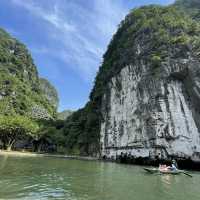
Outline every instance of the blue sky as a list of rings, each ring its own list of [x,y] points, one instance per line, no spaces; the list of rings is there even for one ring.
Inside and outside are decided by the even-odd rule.
[[[90,91],[93,86],[94,79],[102,60],[102,56],[105,51],[113,35],[116,31],[119,23],[132,8],[149,4],[170,4],[175,0],[0,0],[0,26],[9,32],[12,36],[17,38],[26,45],[30,52],[38,69],[40,76],[48,79],[56,88],[58,92],[60,100],[59,111],[66,109],[70,109],[74,110],[84,106],[88,99]]]

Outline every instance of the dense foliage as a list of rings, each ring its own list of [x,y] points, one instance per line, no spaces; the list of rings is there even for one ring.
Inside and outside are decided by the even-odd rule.
[[[177,0],[175,3],[175,7],[176,5],[179,10],[180,8],[184,10],[185,10],[186,14],[190,15],[193,19],[198,20],[200,19],[200,5],[199,0]]]
[[[91,155],[96,156],[99,152],[99,143],[100,145],[99,136],[99,132],[97,131],[97,127],[99,127],[99,117],[96,108],[89,103],[84,107],[86,108],[82,109],[81,109],[71,115],[66,121],[64,125],[63,133],[65,137],[65,144],[68,152],[72,154]]]

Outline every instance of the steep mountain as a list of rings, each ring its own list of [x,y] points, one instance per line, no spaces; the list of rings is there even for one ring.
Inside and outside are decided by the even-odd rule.
[[[71,114],[72,116],[73,111],[69,110],[65,110],[61,112],[60,111],[57,115],[57,118],[61,120],[66,120]]]
[[[40,78],[39,80],[40,84],[40,88],[43,93],[49,102],[49,103],[55,107],[55,109],[57,109],[59,101],[57,90],[53,87],[49,81],[43,78]]]
[[[0,114],[5,115],[11,115],[16,114],[25,115],[33,118],[40,119],[51,119],[55,117],[58,102],[57,98],[57,94],[52,86],[46,81],[39,79],[37,70],[29,53],[25,46],[15,39],[11,37],[8,33],[1,29],[0,30]]]
[[[184,10],[186,14],[190,15],[193,19],[198,20],[200,19],[200,5],[199,0],[178,0],[175,2],[175,6],[179,9],[183,9]]]
[[[65,125],[64,134],[69,137],[70,149],[79,148],[82,153],[93,155],[98,153],[103,157],[115,159],[124,155],[135,159],[139,158],[144,160],[167,159],[174,157],[178,159],[189,159],[193,161],[200,161],[200,105],[199,107],[200,98],[200,24],[198,20],[199,5],[200,1],[179,0],[173,5],[164,7],[155,5],[147,6],[132,10],[121,23],[118,30],[114,36],[104,56],[104,60],[96,78],[94,87],[90,96],[90,100],[85,108],[75,113],[66,121]]]

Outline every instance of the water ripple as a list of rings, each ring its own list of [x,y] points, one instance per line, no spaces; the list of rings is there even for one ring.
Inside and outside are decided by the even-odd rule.
[[[200,199],[200,174],[196,173],[193,179],[187,177],[183,175],[178,176],[164,175],[146,175],[140,167],[123,165],[119,165],[112,163],[89,162],[72,160],[41,158],[8,158],[4,160],[4,166],[0,171],[0,200],[58,200],[132,200],[182,200],[187,199],[192,200],[196,200]],[[0,164],[2,160],[0,156]]]

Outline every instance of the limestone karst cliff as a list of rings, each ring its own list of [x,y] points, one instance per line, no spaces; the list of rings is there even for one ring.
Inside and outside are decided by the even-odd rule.
[[[39,85],[41,90],[51,105],[54,106],[55,109],[59,108],[58,107],[59,100],[57,91],[53,85],[47,80],[43,78],[40,78],[39,80],[40,84]]]
[[[17,114],[29,116],[38,119],[51,119],[55,116],[57,108],[58,101],[57,94],[52,86],[50,87],[47,81],[43,79],[39,80],[37,69],[33,62],[31,56],[25,46],[17,40],[13,38],[6,32],[2,29],[0,29],[0,114],[5,115],[3,114],[10,115]],[[52,92],[49,92],[50,88]],[[51,93],[51,96],[47,95]]]
[[[39,78],[37,69],[30,54],[25,46],[16,39],[10,36],[7,32],[0,28],[0,148],[9,150],[14,149],[26,149],[34,151],[56,151],[57,143],[60,135],[58,132],[62,126],[62,121],[56,122],[57,115],[58,97],[55,89],[47,80]]]
[[[149,158],[153,159],[158,158],[166,159],[170,157],[183,158],[191,159],[195,161],[200,161],[200,110],[199,106],[200,98],[200,58],[199,50],[200,24],[189,16],[183,10],[173,6],[165,7],[151,6],[134,10],[126,17],[110,45],[116,43],[118,47],[110,54],[112,56],[118,48],[120,53],[115,60],[115,67],[119,67],[119,61],[126,57],[125,61],[122,65],[120,72],[112,77],[106,86],[107,90],[103,95],[101,107],[103,118],[101,122],[101,133],[100,131],[102,150],[102,155],[113,158],[124,153],[137,157]],[[124,51],[120,51],[118,44],[123,39],[128,46],[124,48]]]
[[[179,159],[190,159],[194,161],[200,161],[200,81],[200,24],[198,20],[200,2],[195,0],[179,0],[174,5],[166,6],[151,5],[132,10],[128,16],[122,21],[105,54],[103,63],[99,70],[95,81],[95,85],[90,96],[90,100],[84,109],[77,112],[82,113],[76,117],[77,113],[74,113],[71,118],[67,120],[65,128],[66,135],[70,135],[70,138],[77,138],[88,137],[91,139],[85,144],[80,144],[74,141],[74,146],[80,146],[87,145],[87,153],[92,154],[89,147],[96,145],[98,152],[101,156],[114,159],[121,154],[128,154],[134,158],[157,159],[157,158],[168,159],[172,157]]]

